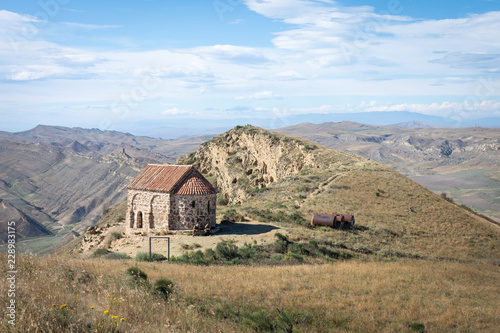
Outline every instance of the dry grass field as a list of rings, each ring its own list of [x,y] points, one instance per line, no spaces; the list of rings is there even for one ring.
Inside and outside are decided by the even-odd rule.
[[[18,257],[17,306],[17,326],[6,325],[6,312],[1,311],[0,332],[253,332],[257,331],[302,332],[497,332],[500,325],[498,306],[500,302],[500,267],[495,265],[436,261],[402,260],[395,262],[345,262],[321,265],[259,266],[212,266],[206,267],[153,263],[141,263],[138,267],[146,273],[151,284],[159,279],[168,278],[174,282],[173,292],[167,300],[155,294],[146,282],[137,283],[125,273],[128,268],[138,264],[132,260],[79,260],[61,256],[39,257]],[[4,305],[7,300],[7,280],[1,279],[0,293]]]

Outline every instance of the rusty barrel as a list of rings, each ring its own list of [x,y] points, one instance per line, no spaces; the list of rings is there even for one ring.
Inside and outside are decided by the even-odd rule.
[[[335,217],[335,226],[347,226],[345,225],[353,226],[355,222],[354,216],[350,214],[333,213],[332,215]]]
[[[311,224],[314,226],[325,226],[332,227],[332,229],[335,225],[335,219],[333,215],[331,214],[316,214],[312,217]]]
[[[333,216],[334,220],[334,227],[337,228],[344,224],[344,219],[342,214],[336,213],[332,213],[331,215]]]

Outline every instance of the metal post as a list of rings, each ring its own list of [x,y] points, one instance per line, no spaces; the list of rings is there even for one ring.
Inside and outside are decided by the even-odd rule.
[[[167,258],[169,262],[170,260],[170,237],[162,236],[150,236],[149,239],[149,262],[152,262],[152,247],[151,242],[152,238],[161,238],[165,239],[165,237],[168,241],[168,256]]]

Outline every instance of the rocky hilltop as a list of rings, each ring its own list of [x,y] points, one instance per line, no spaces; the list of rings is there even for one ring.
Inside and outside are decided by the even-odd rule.
[[[277,181],[297,175],[304,170],[322,170],[336,165],[349,166],[361,162],[362,158],[350,153],[322,149],[315,143],[306,139],[290,137],[251,126],[239,126],[201,145],[197,151],[179,159],[178,164],[193,164],[204,174],[212,178],[228,203],[233,204],[240,204],[249,198],[251,192],[260,189],[265,189]]]

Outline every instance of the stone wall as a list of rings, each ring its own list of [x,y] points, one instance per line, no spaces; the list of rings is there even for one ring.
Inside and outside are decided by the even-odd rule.
[[[126,229],[127,233],[142,232],[150,232],[164,229],[168,230],[169,226],[170,194],[150,191],[146,191],[128,190],[127,206]]]
[[[207,224],[214,228],[216,224],[216,195],[172,195],[165,193],[147,191],[129,190],[127,200],[126,233],[129,234],[148,233],[157,232],[161,230],[192,230],[194,226],[198,224],[204,227]]]
[[[172,205],[173,209],[172,214],[172,218],[170,228],[172,230],[191,230],[197,223],[203,227],[207,224],[211,227],[215,227],[216,223],[216,194],[212,194],[210,195],[173,195]]]

